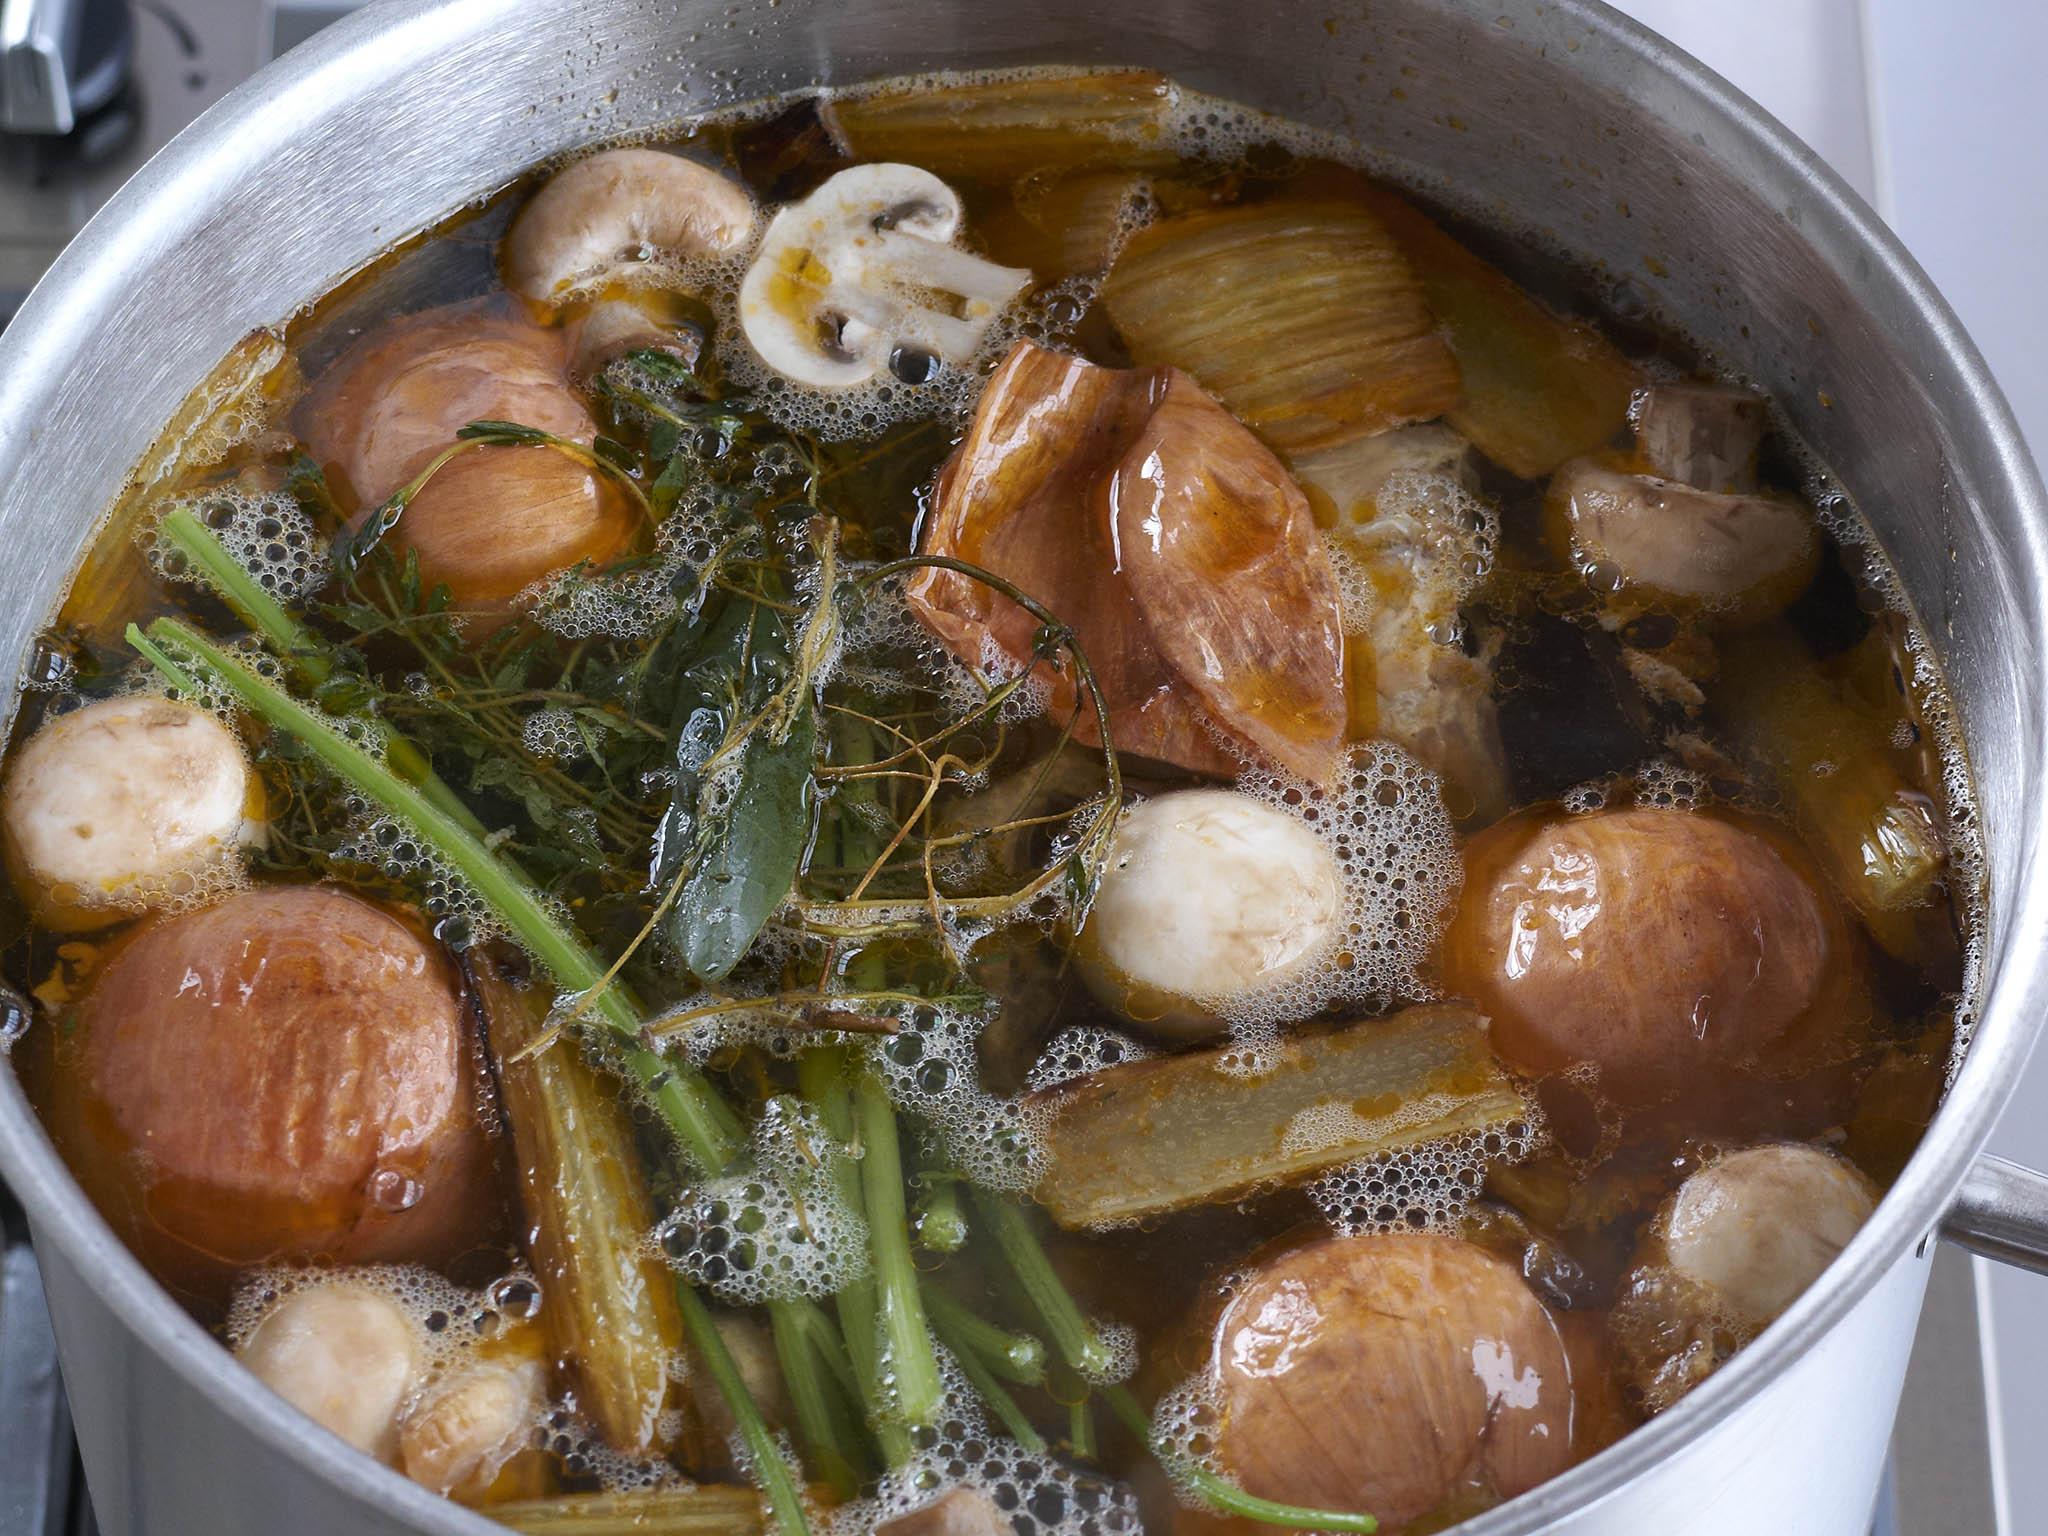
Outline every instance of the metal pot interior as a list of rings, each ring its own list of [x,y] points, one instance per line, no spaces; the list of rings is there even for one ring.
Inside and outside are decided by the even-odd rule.
[[[1130,14],[1076,0],[934,7],[925,0],[792,0],[733,7],[669,0],[385,0],[301,49],[219,105],[107,207],[26,306],[0,352],[0,654],[23,656],[105,506],[185,392],[250,328],[279,320],[388,247],[554,153],[719,105],[802,86],[926,70],[1051,61],[1149,64],[1201,88],[1326,128],[1370,147],[1388,173],[1562,254],[1762,388],[1878,532],[1946,667],[1974,766],[1992,902],[1976,1045],[1921,1153],[1829,1281],[1702,1391],[1614,1449],[1466,1530],[1520,1532],[1611,1490],[1757,1389],[1932,1226],[2015,1076],[2043,997],[2044,896],[2032,887],[2048,708],[2043,493],[2003,404],[1953,318],[1871,214],[1808,153],[1724,84],[1597,4],[1505,0],[1479,9],[1451,0],[1340,0],[1248,10],[1231,0],[1169,0]],[[273,1406],[120,1252],[52,1156],[10,1077],[0,1074],[0,1164],[53,1242],[142,1335],[252,1432],[283,1445]],[[458,1533],[496,1528],[317,1445],[291,1452],[368,1491],[409,1528]]]

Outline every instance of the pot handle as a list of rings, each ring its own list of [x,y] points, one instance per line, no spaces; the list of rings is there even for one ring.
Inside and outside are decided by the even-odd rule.
[[[1970,1167],[1955,1198],[1939,1224],[1940,1238],[1974,1253],[2039,1273],[2048,1274],[2048,1176],[1994,1155],[1980,1154]]]

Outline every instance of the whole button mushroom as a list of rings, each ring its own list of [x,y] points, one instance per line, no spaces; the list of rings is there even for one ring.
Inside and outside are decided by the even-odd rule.
[[[417,1388],[423,1357],[415,1324],[400,1305],[380,1289],[351,1280],[339,1279],[299,1287],[280,1299],[241,1343],[236,1353],[247,1368],[294,1407],[359,1450],[390,1464],[399,1454],[399,1417]]]
[[[440,953],[394,916],[329,886],[247,889],[211,907],[148,924],[114,952],[75,1011],[51,1119],[73,1167],[115,1224],[168,1284],[206,1296],[236,1269],[277,1261],[443,1262],[488,1236],[500,1212],[494,1144],[480,1120],[480,1083],[460,994]]]
[[[455,307],[398,318],[359,340],[324,373],[297,413],[300,435],[343,492],[354,495],[356,526],[423,471],[475,420],[509,421],[588,445],[599,430],[590,410],[568,381],[570,337],[564,332]],[[532,583],[580,561],[602,563],[623,551],[636,528],[629,509],[589,466],[552,447],[532,445],[479,447],[460,453],[439,468],[406,507],[388,537],[397,548],[417,554],[424,582],[446,584],[458,609],[500,611]]]
[[[508,288],[533,302],[553,305],[572,295],[648,272],[652,261],[733,254],[745,245],[754,228],[754,204],[741,186],[708,167],[675,154],[641,147],[604,150],[576,161],[552,176],[521,210],[508,229],[500,248],[501,273]]]
[[[1343,927],[1344,894],[1336,856],[1302,822],[1248,795],[1222,789],[1191,789],[1163,795],[1136,805],[1123,817],[1076,952],[1084,975],[1102,1000],[1157,1034],[1192,1040],[1224,1028],[1216,1009],[1282,985],[1325,959]]]
[[[1849,943],[1841,918],[1795,849],[1740,821],[1703,812],[1639,807],[1542,820],[1516,819],[1493,827],[1468,846],[1466,888],[1443,949],[1447,984],[1490,1015],[1494,1047],[1509,1064],[1534,1073],[1593,1063],[1606,1090],[1624,1096],[1682,1082],[1690,1072],[1738,1065],[1769,1049],[1824,997]]]
[[[1206,1380],[1217,1415],[1213,1446],[1221,1470],[1254,1496],[1322,1509],[1369,1511],[1390,1534],[1436,1510],[1457,1491],[1475,1486],[1504,1499],[1562,1472],[1573,1460],[1574,1395],[1567,1355],[1555,1323],[1513,1268],[1468,1242],[1434,1235],[1402,1234],[1329,1239],[1272,1258],[1236,1287],[1214,1332]]]
[[[156,696],[101,699],[46,723],[15,755],[0,802],[0,830],[13,883],[41,925],[60,931],[83,931],[108,925],[156,901],[189,894],[196,880],[231,859],[236,848],[260,835],[260,823],[251,815],[261,797],[240,744],[226,725],[202,710]]]
[[[1847,1246],[1875,1209],[1879,1193],[1871,1181],[1849,1162],[1817,1147],[1774,1142],[1726,1155],[1690,1175],[1659,1212],[1648,1230],[1609,1322],[1626,1389],[1649,1411],[1662,1411],[1712,1373],[1730,1354],[1782,1314]]]

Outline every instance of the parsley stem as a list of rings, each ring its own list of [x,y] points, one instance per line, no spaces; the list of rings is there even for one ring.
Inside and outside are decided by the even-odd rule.
[[[892,1402],[901,1419],[911,1425],[926,1425],[938,1417],[943,1389],[925,1315],[910,1243],[895,1108],[878,1076],[866,1070],[853,1083],[854,1104],[863,1147],[860,1169],[880,1311],[878,1317],[886,1369],[893,1381]]]
[[[768,1498],[776,1528],[785,1536],[809,1536],[800,1493],[781,1447],[765,1421],[725,1343],[706,1304],[689,1285],[679,1282],[676,1289],[685,1331],[702,1365],[723,1399],[753,1463],[754,1479]]]

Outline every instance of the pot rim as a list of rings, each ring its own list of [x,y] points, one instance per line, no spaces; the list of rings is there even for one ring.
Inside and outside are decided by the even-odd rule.
[[[1824,1277],[1758,1339],[1672,1409],[1537,1489],[1457,1527],[1464,1536],[1524,1536],[1611,1495],[1761,1392],[1841,1319],[1892,1266],[1924,1247],[2015,1087],[2048,1000],[2048,967],[2031,959],[2048,951],[2048,877],[2038,877],[2038,824],[2000,829],[2017,854],[2009,910],[1994,910],[1980,980],[1982,1003],[1973,1041],[1936,1118],[1875,1214]],[[383,0],[327,28],[225,96],[154,158],[110,200],[53,265],[0,341],[0,456],[31,453],[39,394],[64,371],[68,341],[62,316],[94,308],[124,288],[132,249],[167,244],[196,220],[207,186],[250,157],[252,139],[271,151],[307,131],[374,77],[391,77],[454,40],[518,19],[519,0]],[[1679,97],[1722,134],[1761,149],[1780,171],[1768,192],[1795,195],[1808,226],[1870,256],[1869,284],[1890,286],[1919,329],[1931,389],[1969,413],[2014,534],[2015,566],[2004,573],[2031,647],[2031,676],[2048,680],[2048,500],[2018,426],[1980,354],[1918,264],[1860,197],[1774,118],[1705,66],[1599,0],[1513,0],[1534,10],[1560,12],[1632,61],[1621,88]],[[0,1072],[0,1170],[31,1216],[37,1241],[57,1248],[135,1337],[241,1429],[347,1492],[434,1536],[487,1536],[504,1528],[379,1465],[282,1405],[152,1279],[71,1180],[12,1072]],[[2048,712],[2035,703],[2028,716],[2021,805],[2038,804],[2042,765],[2048,764]],[[1551,59],[1562,69],[1588,74],[1590,50]]]

